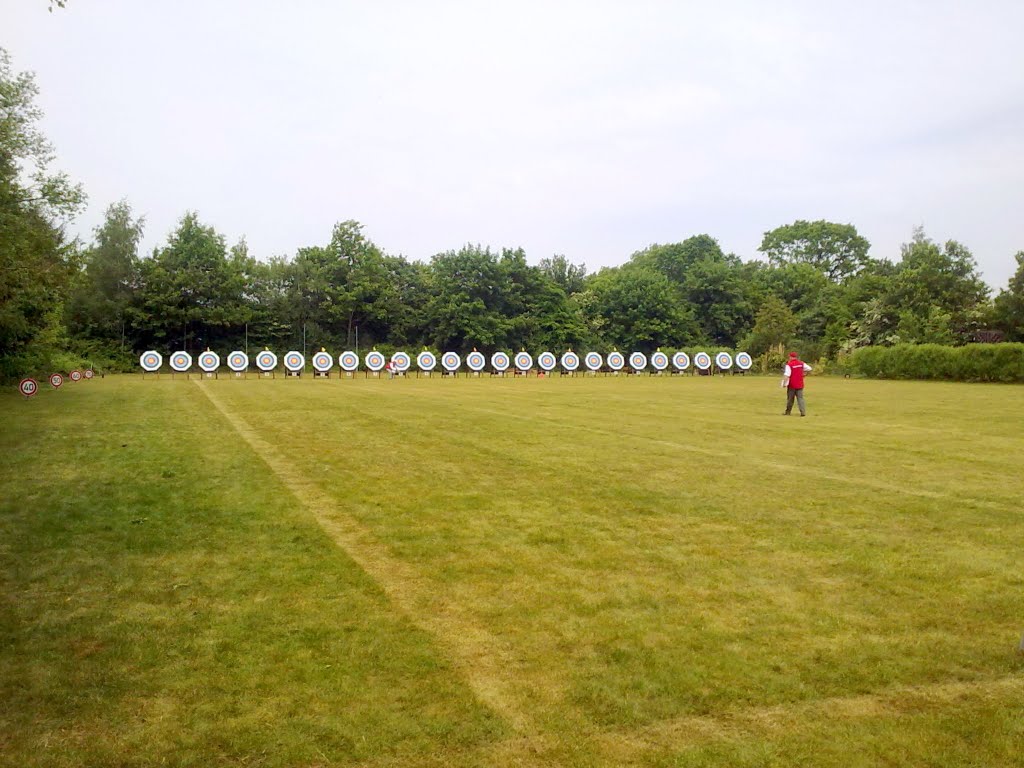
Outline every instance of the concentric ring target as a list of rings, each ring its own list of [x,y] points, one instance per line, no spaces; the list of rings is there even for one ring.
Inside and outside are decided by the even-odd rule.
[[[688,354],[684,352],[680,351],[673,354],[672,361],[673,365],[676,369],[681,371],[689,368],[691,362]]]
[[[477,372],[481,371],[486,365],[486,359],[484,355],[477,351],[473,351],[466,356],[466,363],[469,368],[474,371]]]
[[[394,369],[399,372],[405,372],[411,367],[411,359],[407,352],[402,351],[393,353],[391,360]]]
[[[373,350],[365,355],[364,360],[365,365],[370,371],[377,372],[383,369],[386,363],[385,355],[375,350]]]
[[[659,371],[665,370],[669,364],[669,358],[664,352],[657,351],[651,355],[650,362],[653,368]]]
[[[49,376],[49,383],[54,389],[58,389],[63,384],[64,380],[62,374],[58,373],[54,373]]]
[[[546,371],[551,371],[557,366],[557,360],[554,354],[548,351],[544,351],[538,356],[537,361],[539,367]]]
[[[721,369],[728,369],[732,367],[733,361],[732,357],[727,351],[720,351],[715,356],[716,365]]]
[[[278,364],[278,359],[277,354],[269,350],[266,350],[259,353],[256,357],[256,365],[261,371],[268,372],[274,370]]]
[[[508,354],[501,351],[499,351],[492,354],[491,360],[491,364],[495,371],[500,372],[505,372],[510,366],[510,359]]]
[[[244,372],[249,366],[249,360],[248,356],[245,352],[236,350],[230,353],[227,358],[227,364],[230,369],[235,372]]]
[[[607,355],[606,360],[608,367],[615,371],[619,371],[624,367],[625,359],[621,352],[613,351]]]
[[[576,371],[580,364],[580,358],[576,353],[570,350],[564,353],[561,358],[561,364],[563,368],[568,371]]]
[[[701,370],[707,370],[711,367],[712,361],[711,356],[705,352],[699,352],[694,355],[693,362],[696,367]]]
[[[587,368],[591,371],[599,371],[603,364],[603,359],[601,354],[597,352],[590,352],[585,355],[584,361]]]
[[[78,369],[70,371],[69,378],[74,382],[78,382],[82,380],[82,374]]]
[[[417,359],[417,367],[422,371],[430,372],[434,370],[437,364],[437,357],[431,352],[426,350],[418,354]]]
[[[93,378],[94,377],[94,373],[93,369],[87,369],[84,373],[84,377],[88,380]]]
[[[199,355],[198,362],[200,368],[205,372],[215,372],[220,366],[220,358],[217,353],[207,350]]]
[[[461,366],[462,361],[460,356],[455,352],[444,352],[441,359],[442,365],[448,372],[456,372]]]
[[[314,354],[312,359],[312,363],[315,370],[322,373],[329,372],[333,365],[333,356],[325,351],[321,351]]]
[[[533,358],[529,353],[522,351],[515,355],[515,365],[517,369],[524,372],[533,368]]]
[[[172,369],[177,372],[186,372],[192,367],[193,359],[191,355],[185,351],[179,351],[172,354],[169,362]]]
[[[143,353],[140,357],[140,366],[147,372],[154,372],[160,369],[163,363],[163,358],[161,354],[155,351],[151,350]]]
[[[355,372],[358,368],[359,360],[358,355],[351,351],[345,351],[338,356],[338,363],[342,370],[349,372]]]
[[[746,352],[738,352],[736,355],[735,362],[740,369],[745,371],[750,369],[752,366],[752,357]]]
[[[30,378],[24,378],[19,383],[19,390],[25,397],[32,397],[38,392],[38,385],[36,381]]]
[[[293,350],[287,352],[284,357],[284,364],[286,369],[293,372],[301,371],[305,366],[306,361],[304,355],[300,352]]]
[[[630,354],[629,360],[630,362],[630,367],[636,371],[640,371],[646,369],[648,362],[647,356],[643,353],[638,351]]]

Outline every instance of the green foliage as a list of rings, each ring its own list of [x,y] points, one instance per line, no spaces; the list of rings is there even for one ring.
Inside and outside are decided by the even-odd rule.
[[[934,344],[902,344],[886,347],[873,346],[856,349],[849,358],[850,371],[863,376],[877,378],[991,382],[1024,382],[1024,343],[978,344],[956,347]]]
[[[993,311],[993,325],[1004,332],[1007,340],[1024,342],[1024,251],[1019,251],[1015,256],[1017,268],[1007,287],[995,299]]]
[[[795,336],[798,324],[798,320],[785,302],[771,294],[766,298],[758,312],[754,327],[750,334],[739,345],[755,357],[762,355],[771,348],[789,344]]]
[[[765,234],[759,250],[767,255],[773,265],[796,264],[807,264],[820,271],[831,281],[841,282],[856,274],[864,267],[868,259],[869,242],[858,234],[856,228],[849,224],[838,224],[822,220],[811,222],[800,220],[794,223],[777,228]]]

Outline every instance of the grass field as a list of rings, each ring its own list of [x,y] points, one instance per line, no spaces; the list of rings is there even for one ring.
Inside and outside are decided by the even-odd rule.
[[[0,401],[0,766],[805,765],[1020,765],[1024,759],[1024,511],[1024,387],[810,379],[807,418],[782,418],[783,392],[768,378],[269,381],[187,381],[133,376],[83,382],[27,400],[8,389]]]

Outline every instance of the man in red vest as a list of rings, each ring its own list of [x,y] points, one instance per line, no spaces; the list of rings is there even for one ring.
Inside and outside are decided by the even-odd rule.
[[[787,389],[787,403],[784,415],[790,415],[795,398],[797,402],[801,417],[806,415],[803,392],[804,386],[804,373],[812,371],[812,367],[800,360],[796,352],[791,352],[787,363],[784,368],[782,386]]]

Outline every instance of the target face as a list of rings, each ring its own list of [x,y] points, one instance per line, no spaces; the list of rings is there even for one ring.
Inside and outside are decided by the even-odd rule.
[[[638,371],[646,368],[648,361],[646,355],[641,352],[633,352],[630,356],[630,365],[633,369]]]
[[[441,359],[443,367],[450,372],[456,372],[461,366],[461,358],[456,352],[445,352]]]
[[[187,352],[183,351],[179,351],[172,354],[170,358],[170,365],[172,369],[178,372],[185,372],[189,370],[193,363],[193,357]],[[71,378],[74,378],[73,373]]]
[[[722,351],[716,354],[715,361],[717,366],[722,369],[730,369],[734,361],[728,352]]]
[[[600,353],[594,352],[590,352],[585,355],[584,361],[588,369],[592,371],[599,371],[604,361]]]
[[[333,356],[325,351],[322,351],[315,353],[312,359],[312,363],[315,370],[322,373],[323,372],[329,372],[333,364]]]
[[[483,369],[486,363],[485,357],[481,352],[473,351],[466,356],[466,365],[472,370],[478,372]]]
[[[249,365],[249,358],[243,351],[233,351],[228,355],[227,364],[230,369],[235,372],[241,372],[246,370]]]
[[[607,364],[612,370],[619,371],[624,367],[625,361],[624,356],[619,352],[615,351],[608,354],[606,360]]]
[[[383,369],[386,362],[385,357],[382,353],[374,350],[366,354],[364,358],[365,367],[374,372],[378,372]]]
[[[706,370],[710,368],[712,361],[710,355],[705,352],[699,352],[694,355],[693,363],[699,370]]]
[[[256,364],[259,369],[265,372],[268,372],[276,368],[278,364],[278,360],[277,356],[274,352],[267,350],[259,353],[256,358]]]
[[[538,364],[544,371],[550,371],[554,369],[557,363],[557,361],[554,354],[546,351],[540,354],[537,359]]]
[[[30,378],[24,378],[19,383],[19,390],[24,396],[29,397],[34,396],[38,390],[38,385],[36,381]]]
[[[200,354],[198,362],[200,368],[206,372],[214,372],[220,365],[220,358],[217,353],[210,351],[206,351]]]
[[[305,358],[302,353],[293,350],[286,353],[284,357],[284,364],[287,370],[295,372],[302,370],[305,366]]]
[[[567,351],[562,355],[561,362],[563,369],[570,371],[574,371],[578,369],[580,362],[579,356],[575,352]]]
[[[740,352],[736,354],[735,362],[740,369],[745,371],[750,369],[752,365],[752,358],[747,352]]]
[[[92,369],[88,369],[84,372],[84,376],[88,381],[88,379],[92,379],[94,376],[94,372]]]
[[[358,357],[353,351],[345,351],[338,356],[338,365],[346,372],[352,372],[357,370],[359,361]]]
[[[529,371],[533,366],[533,359],[531,355],[524,351],[518,352],[515,357],[515,364],[517,369],[521,371]]]
[[[417,357],[417,365],[420,370],[425,371],[433,371],[437,364],[437,360],[434,354],[428,351],[422,351]]]
[[[674,366],[679,370],[686,370],[690,365],[690,359],[688,354],[684,352],[676,352],[673,356],[672,361]]]
[[[663,371],[668,367],[669,363],[668,356],[664,353],[659,351],[652,354],[650,360],[651,364],[656,370]]]
[[[400,351],[393,354],[391,359],[392,361],[393,368],[399,372],[404,372],[408,370],[411,364],[411,357],[405,352]]]
[[[64,380],[63,377],[60,373],[52,373],[49,378],[49,382],[52,387],[56,389],[63,385]]]
[[[162,355],[155,351],[150,350],[143,353],[140,357],[140,366],[147,372],[155,372],[162,366],[163,360]]]
[[[506,371],[510,366],[510,359],[508,354],[499,351],[492,354],[491,363],[495,371],[502,372]]]

